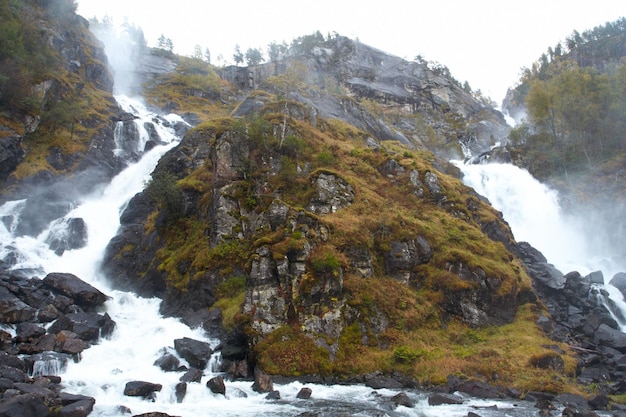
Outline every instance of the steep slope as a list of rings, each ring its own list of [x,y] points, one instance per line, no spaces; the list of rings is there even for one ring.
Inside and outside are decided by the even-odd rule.
[[[4,41],[0,53],[0,172],[2,200],[30,197],[28,211],[36,213],[32,222],[21,226],[25,234],[38,234],[44,224],[69,209],[58,196],[79,195],[91,189],[96,184],[107,180],[123,166],[123,162],[113,155],[113,121],[123,117],[111,93],[113,83],[103,45],[90,33],[87,21],[75,14],[75,4],[70,1],[49,2],[28,1],[24,2],[3,2],[0,11],[3,21],[0,34]]]

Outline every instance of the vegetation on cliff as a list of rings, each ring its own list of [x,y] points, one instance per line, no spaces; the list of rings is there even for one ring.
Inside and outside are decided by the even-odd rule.
[[[527,120],[510,133],[511,145],[518,152],[531,173],[541,179],[580,173],[623,154],[626,150],[623,134],[626,127],[626,37],[626,17],[581,33],[575,31],[567,38],[566,45],[557,44],[546,53],[529,69],[525,69],[517,87],[509,92],[507,100],[512,113],[521,106],[527,110]]]
[[[210,288],[215,301],[198,308],[219,307],[224,313],[224,326],[245,330],[251,343],[250,360],[267,372],[291,376],[312,374],[345,378],[377,371],[402,371],[426,383],[441,384],[452,374],[530,390],[539,388],[556,392],[571,390],[576,362],[566,353],[555,353],[554,345],[534,322],[543,310],[532,294],[532,284],[519,260],[505,248],[513,241],[499,214],[459,181],[455,168],[427,151],[413,150],[397,142],[374,142],[368,133],[337,119],[311,119],[306,107],[277,95],[259,91],[266,104],[259,110],[238,118],[223,118],[206,121],[188,132],[181,145],[163,158],[147,191],[160,210],[145,218],[145,237],[130,251],[154,251],[155,257],[130,281],[153,275],[151,268],[163,273],[164,285],[180,297],[193,297],[194,288]],[[181,216],[169,217],[172,189],[183,194],[188,206],[175,209]],[[541,358],[553,355],[562,358],[560,369],[540,367]],[[484,231],[490,225],[500,229],[505,241],[492,241]],[[568,352],[564,344],[557,351]]]
[[[112,79],[108,71],[102,47],[90,33],[87,22],[75,14],[76,4],[69,0],[57,1],[4,1],[0,6],[0,45],[0,124],[6,128],[2,130],[2,137],[16,137],[23,157],[14,162],[14,171],[8,173],[19,179],[31,176],[43,171],[55,174],[66,174],[73,171],[84,158],[95,137],[110,129],[110,116],[117,107],[111,95]]]

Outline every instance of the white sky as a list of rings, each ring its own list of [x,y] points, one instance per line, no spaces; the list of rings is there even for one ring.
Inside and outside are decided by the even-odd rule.
[[[87,18],[109,16],[118,24],[126,19],[142,28],[149,46],[156,46],[158,37],[162,34],[173,41],[175,54],[192,55],[195,44],[210,50],[213,64],[217,64],[219,54],[230,64],[235,46],[239,44],[243,53],[249,48],[258,48],[264,52],[271,41],[291,43],[293,39],[319,30],[324,36],[334,32],[360,41],[389,53],[411,60],[420,53],[427,61],[436,61],[448,67],[455,78],[461,82],[467,81],[474,90],[478,89],[500,104],[506,92],[518,80],[521,68],[531,66],[548,47],[562,41],[575,30],[582,32],[626,15],[626,2],[622,0],[529,0],[510,2],[506,0],[387,0],[383,1],[361,0],[324,0],[306,1],[284,0],[240,0],[233,2],[226,0],[78,0],[78,13]]]

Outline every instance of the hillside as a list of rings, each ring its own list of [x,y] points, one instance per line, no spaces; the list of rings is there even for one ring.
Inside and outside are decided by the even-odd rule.
[[[181,129],[182,141],[162,158],[144,192],[137,194],[122,214],[120,232],[109,244],[102,267],[116,287],[162,298],[161,311],[220,336],[225,368],[233,378],[250,378],[254,368],[273,375],[359,383],[368,375],[383,375],[433,386],[467,379],[497,386],[490,394],[520,396],[533,391],[623,394],[624,388],[609,389],[607,380],[580,381],[575,378],[585,364],[574,348],[585,345],[584,354],[606,342],[593,339],[596,328],[579,329],[587,321],[608,327],[609,314],[592,295],[591,277],[555,272],[536,251],[513,240],[510,229],[496,210],[459,180],[459,172],[447,159],[461,156],[461,144],[482,152],[509,133],[502,115],[454,80],[446,70],[423,62],[409,62],[339,35],[327,38],[312,34],[298,39],[282,58],[256,66],[217,68],[202,61],[148,49],[132,70],[143,82],[141,89],[148,104],[163,112],[177,112],[195,127]],[[4,200],[27,197],[33,221],[24,226],[24,235],[37,235],[44,224],[70,210],[58,197],[108,181],[126,162],[115,152],[114,127],[135,118],[116,107],[102,46],[88,31],[88,24],[69,7],[59,18],[38,2],[27,2],[29,7],[13,6],[1,11],[26,33],[33,16],[44,21],[38,43],[60,65],[27,81],[22,92],[41,84],[52,86],[35,108],[4,105],[1,118],[4,149],[12,150],[1,187]],[[29,59],[17,58],[33,49],[25,47],[19,54],[1,56],[26,68]],[[44,194],[33,194],[33,186],[43,186]],[[26,120],[42,120],[29,129]]]
[[[219,311],[232,345],[226,359],[259,367],[271,374],[351,379],[376,371],[401,371],[426,383],[444,384],[450,374],[491,381],[495,372],[503,383],[526,390],[546,385],[556,371],[529,364],[554,355],[550,341],[534,322],[542,311],[522,262],[516,255],[510,231],[497,212],[460,181],[457,169],[428,149],[447,154],[464,138],[486,147],[503,128],[503,116],[478,101],[453,82],[431,72],[422,64],[406,62],[342,36],[304,50],[295,50],[282,60],[258,66],[216,69],[197,61],[180,60],[178,72],[145,74],[146,97],[155,105],[180,112],[200,123],[186,134],[180,145],[161,160],[146,191],[134,198],[122,219],[122,230],[109,246],[104,267],[117,286],[164,299],[161,312],[215,329],[208,319]],[[563,371],[572,376],[574,361],[565,353]],[[492,130],[473,131],[472,126],[493,126]],[[548,386],[563,391],[566,380]],[[512,346],[526,346],[513,352]]]

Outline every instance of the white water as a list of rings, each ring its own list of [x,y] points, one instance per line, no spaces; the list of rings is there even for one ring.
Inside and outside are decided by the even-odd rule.
[[[602,271],[607,282],[616,272],[626,271],[623,260],[613,258],[604,253],[605,245],[598,245],[598,237],[590,237],[584,226],[587,219],[565,214],[560,205],[558,193],[535,179],[527,171],[510,164],[491,163],[487,164],[466,164],[455,162],[464,174],[463,182],[488,199],[493,207],[502,212],[505,219],[509,224],[517,242],[526,241],[543,253],[547,260],[564,273],[577,271],[584,275],[594,271]]]
[[[545,256],[547,260],[563,273],[577,271],[583,275],[596,271],[602,271],[605,284],[602,288],[606,290],[616,307],[621,310],[622,316],[626,315],[626,303],[620,291],[608,283],[617,272],[626,272],[626,266],[623,256],[611,256],[607,250],[610,246],[610,242],[605,242],[602,236],[589,236],[589,227],[585,228],[584,223],[592,221],[590,216],[586,219],[565,214],[560,206],[558,193],[535,179],[527,171],[510,164],[466,164],[454,161],[464,174],[464,183],[489,200],[493,207],[502,212],[504,218],[509,224],[516,240],[528,242]],[[619,317],[614,317],[620,325],[622,331],[626,331],[626,324]]]

